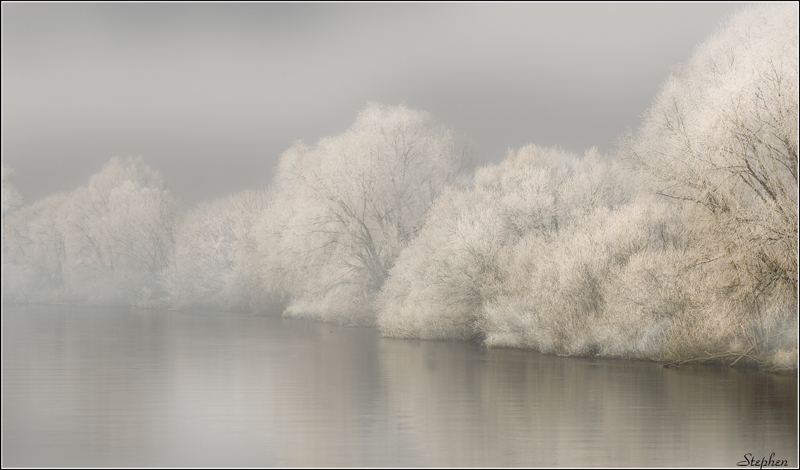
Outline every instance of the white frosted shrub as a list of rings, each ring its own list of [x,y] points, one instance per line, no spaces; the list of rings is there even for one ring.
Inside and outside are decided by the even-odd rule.
[[[475,334],[472,322],[481,303],[480,280],[491,268],[483,265],[482,261],[491,260],[493,250],[499,247],[498,240],[492,240],[490,233],[497,223],[477,210],[471,214],[464,211],[466,207],[476,207],[470,191],[451,189],[443,194],[431,209],[428,222],[410,247],[403,252],[381,294],[379,302],[379,325],[382,332],[389,336],[431,339],[455,338],[466,339]],[[478,221],[472,218],[472,214],[478,214]],[[486,235],[491,237],[487,240],[481,240]]]
[[[210,203],[203,203],[192,209],[176,227],[176,249],[173,263],[162,274],[162,283],[167,291],[169,304],[173,308],[195,308],[229,310],[249,310],[250,300],[248,295],[245,266],[247,258],[246,246],[247,236],[256,220],[263,215],[268,200],[265,192],[245,191]]]
[[[419,237],[402,253],[378,301],[380,330],[386,335],[404,337],[478,339],[489,345],[533,348],[543,352],[565,355],[594,355],[651,358],[662,356],[670,323],[682,301],[680,288],[653,289],[649,267],[658,270],[671,265],[668,259],[685,251],[680,223],[663,204],[641,195],[634,204],[633,175],[617,164],[597,156],[593,150],[581,159],[560,150],[529,146],[512,153],[502,164],[476,170],[474,188],[444,193],[431,210],[429,218]]]
[[[492,165],[476,169],[473,188],[447,191],[436,201],[419,236],[401,255],[377,303],[379,312],[378,324],[382,332],[389,336],[468,339],[482,336],[483,305],[504,292],[507,274],[498,261],[513,241],[525,234],[534,233],[543,238],[549,238],[558,225],[556,209],[556,185],[568,175],[574,157],[559,150],[530,146],[509,154],[501,165]]]

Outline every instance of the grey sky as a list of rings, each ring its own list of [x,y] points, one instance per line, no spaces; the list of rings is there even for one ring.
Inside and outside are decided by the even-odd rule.
[[[83,185],[111,156],[139,155],[164,176],[169,187],[187,203],[268,185],[280,154],[299,138],[312,145],[321,137],[344,132],[369,100],[430,111],[436,119],[472,141],[482,161],[500,161],[508,149],[531,143],[560,146],[578,153],[595,144],[602,151],[612,150],[615,137],[630,127],[634,129],[672,67],[684,61],[740,4],[371,4],[127,4],[2,3],[2,160],[17,172],[13,180],[29,201]]]

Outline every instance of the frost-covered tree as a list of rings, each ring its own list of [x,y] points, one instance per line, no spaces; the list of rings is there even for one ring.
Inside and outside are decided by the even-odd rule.
[[[371,323],[373,314],[372,299],[381,288],[398,254],[413,238],[421,226],[432,202],[445,186],[464,176],[466,162],[464,149],[460,148],[451,131],[437,124],[428,113],[410,109],[403,105],[392,107],[371,103],[359,114],[355,123],[343,134],[322,139],[312,148],[298,142],[282,156],[275,178],[275,195],[268,218],[255,235],[264,264],[272,270],[261,275],[262,282],[284,291],[292,300],[287,315],[304,315],[347,323]]]
[[[67,259],[67,281],[78,298],[91,303],[135,303],[148,301],[158,291],[158,275],[170,263],[174,247],[174,227],[177,221],[178,201],[169,190],[165,189],[160,174],[143,163],[141,158],[121,158],[115,157],[90,179],[89,185],[73,192],[64,214],[64,230]]]
[[[8,213],[3,218],[2,243],[3,265],[3,300],[15,302],[69,302],[76,303],[145,305],[158,295],[160,272],[171,262],[174,246],[174,227],[177,220],[178,201],[164,186],[161,176],[137,158],[112,158],[101,171],[91,177],[89,184],[70,193],[58,194]]]
[[[10,302],[39,302],[44,303],[65,300],[64,270],[67,262],[63,229],[64,208],[68,206],[70,196],[65,193],[59,193],[9,213],[3,217],[2,238],[2,300]]]
[[[248,254],[246,250],[247,236],[254,222],[264,214],[268,198],[265,192],[245,191],[210,203],[203,203],[192,209],[177,226],[176,233],[176,244],[174,261],[162,274],[162,282],[169,295],[169,305],[174,308],[198,308],[228,310],[246,310],[249,306],[245,268],[248,262]]]
[[[782,339],[776,334],[797,329],[798,234],[798,4],[793,3],[760,4],[742,10],[728,20],[718,32],[697,48],[691,60],[675,72],[664,84],[638,133],[624,141],[621,151],[649,175],[654,190],[684,209],[691,232],[692,259],[690,263],[703,272],[701,289],[696,300],[706,305],[702,316],[687,321],[688,329],[712,331],[704,338],[689,339],[702,351],[709,347],[727,348],[731,344],[763,351]],[[738,339],[746,331],[748,340]],[[714,345],[711,336],[721,339]]]
[[[567,355],[594,355],[657,358],[664,350],[666,329],[681,307],[682,286],[671,286],[660,261],[682,251],[680,231],[664,207],[646,200],[635,202],[631,176],[621,165],[590,152],[581,159],[561,150],[530,145],[510,154],[501,164],[477,169],[473,188],[447,190],[436,202],[420,235],[401,254],[378,299],[378,324],[383,334],[397,337],[476,339],[486,344],[533,348],[543,352]],[[653,275],[666,285],[657,287]]]
[[[483,333],[478,325],[486,299],[493,297],[506,281],[503,271],[498,264],[502,252],[522,235],[533,232],[546,239],[558,231],[559,219],[555,206],[558,186],[569,174],[573,157],[556,149],[542,149],[531,146],[511,153],[501,165],[492,165],[476,169],[473,188],[451,188],[438,199],[431,209],[430,215],[418,238],[402,253],[380,298],[379,325],[383,333],[391,336],[414,337],[429,339],[454,338],[467,339]]]
[[[4,218],[7,214],[20,208],[24,202],[21,194],[13,184],[11,181],[11,176],[13,175],[13,171],[4,164],[0,169],[1,188],[0,197],[2,208],[2,217]]]

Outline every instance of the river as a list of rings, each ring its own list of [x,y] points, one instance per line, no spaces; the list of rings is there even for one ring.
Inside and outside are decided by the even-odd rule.
[[[243,314],[28,306],[2,308],[2,466],[114,467],[135,466],[395,466],[579,466],[728,466],[763,458],[797,467],[797,377],[705,366],[664,369],[653,363],[608,359],[551,357],[524,350],[483,348],[470,343],[386,339],[374,330]]]

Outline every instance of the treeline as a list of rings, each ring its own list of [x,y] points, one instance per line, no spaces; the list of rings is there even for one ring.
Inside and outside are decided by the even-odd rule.
[[[475,340],[485,344],[528,348],[559,355],[595,355],[679,362],[710,359],[797,370],[798,314],[798,5],[788,3],[751,6],[735,15],[665,82],[637,132],[624,136],[613,155],[603,156],[592,150],[580,157],[559,149],[532,145],[510,152],[502,163],[474,169],[468,149],[426,112],[370,103],[347,131],[308,146],[299,141],[282,155],[269,191],[246,191],[184,211],[156,172],[137,159],[114,158],[82,188],[25,206],[3,167],[2,292],[3,302],[58,302],[255,311],[379,328],[383,335],[410,338]]]
[[[88,185],[69,193],[57,194],[27,206],[5,202],[7,193],[10,201],[19,201],[18,193],[8,181],[8,170],[3,167],[2,288],[2,301],[17,302],[55,303],[67,302],[91,305],[138,304],[151,301],[154,294],[162,290],[161,274],[173,258],[179,203],[173,194],[164,188],[161,176],[142,162],[141,158],[113,159],[100,172],[92,176]]]

